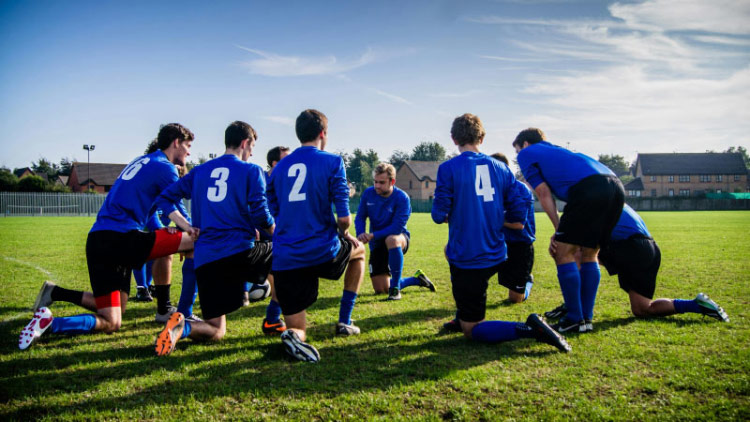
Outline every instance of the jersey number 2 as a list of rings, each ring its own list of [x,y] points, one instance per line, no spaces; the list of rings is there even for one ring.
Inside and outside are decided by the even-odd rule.
[[[306,200],[306,193],[300,193],[306,176],[307,169],[305,164],[301,163],[296,163],[291,166],[288,171],[288,177],[296,177],[288,198],[289,202],[293,202],[302,201]]]
[[[484,202],[488,202],[492,201],[495,193],[495,191],[491,184],[491,180],[488,165],[477,165],[476,170],[475,189],[478,196],[482,196]]]
[[[224,167],[220,167],[214,169],[209,176],[213,179],[217,179],[214,182],[215,186],[209,187],[207,191],[207,197],[210,201],[215,202],[219,202],[223,200],[226,196],[227,192],[227,184],[226,182],[229,175],[229,169]]]

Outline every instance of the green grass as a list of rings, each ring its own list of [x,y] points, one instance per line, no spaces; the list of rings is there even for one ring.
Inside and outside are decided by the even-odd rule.
[[[70,288],[89,289],[84,248],[92,218],[0,218],[0,339],[0,415],[0,419],[97,419],[146,420],[268,419],[331,420],[349,419],[516,420],[561,419],[598,420],[750,420],[750,338],[748,326],[750,294],[750,212],[662,212],[642,215],[663,251],[656,297],[691,298],[703,290],[726,309],[732,320],[727,324],[693,314],[648,320],[635,319],[630,314],[627,295],[619,289],[616,278],[603,275],[595,317],[595,333],[567,336],[574,350],[569,355],[530,340],[491,345],[472,343],[458,335],[440,333],[441,324],[454,315],[447,265],[441,251],[447,239],[447,226],[433,224],[427,214],[414,214],[409,224],[413,242],[405,261],[405,275],[421,267],[439,285],[437,294],[414,288],[405,289],[399,302],[383,302],[384,296],[374,296],[367,276],[353,315],[363,334],[350,338],[333,337],[342,282],[322,281],[319,301],[309,309],[309,339],[319,350],[323,359],[318,365],[289,362],[284,356],[278,339],[259,333],[266,302],[244,308],[228,316],[227,337],[211,345],[182,340],[171,357],[155,358],[152,343],[161,326],[152,321],[156,305],[130,302],[122,330],[116,334],[69,337],[46,335],[28,351],[17,351],[17,336],[32,314],[28,309],[45,278]],[[529,302],[511,306],[504,302],[507,292],[493,281],[488,292],[488,319],[524,320],[529,313],[549,310],[561,302],[554,264],[545,251],[552,227],[543,214],[537,214],[539,241],[536,248],[535,286]],[[51,307],[57,317],[83,312],[71,304],[56,303]],[[181,279],[179,260],[175,260],[172,296],[177,301]]]

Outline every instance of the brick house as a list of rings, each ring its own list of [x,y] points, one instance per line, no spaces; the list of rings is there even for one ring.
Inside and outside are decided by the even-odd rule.
[[[413,199],[421,199],[428,200],[433,199],[437,176],[437,172],[440,162],[417,161],[406,160],[397,170],[396,181],[396,186],[404,191]]]
[[[108,192],[127,164],[90,163],[92,164],[75,162],[72,165],[72,170],[68,181],[68,185],[73,192],[85,192],[87,189],[87,180],[90,173],[90,181],[91,189],[98,193],[104,193]]]
[[[748,172],[741,154],[737,153],[659,153],[655,154],[639,154],[636,160],[634,171],[635,179],[625,185],[626,196],[632,197],[693,196],[709,193],[736,192],[744,192],[748,186]]]

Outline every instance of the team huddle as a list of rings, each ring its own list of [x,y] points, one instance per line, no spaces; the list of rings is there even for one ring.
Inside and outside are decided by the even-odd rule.
[[[195,341],[219,340],[226,334],[226,315],[247,304],[249,292],[260,291],[259,299],[271,295],[261,332],[279,335],[286,354],[299,361],[318,362],[321,354],[306,339],[306,310],[317,301],[320,278],[344,281],[335,336],[349,336],[361,333],[351,318],[365,271],[365,244],[370,244],[369,271],[375,293],[385,293],[389,301],[402,299],[401,290],[413,286],[436,291],[436,285],[420,269],[411,277],[403,277],[404,259],[412,240],[406,224],[412,211],[408,195],[395,186],[396,169],[385,162],[374,168],[374,185],[363,192],[354,222],[356,235],[350,234],[349,188],[342,157],[326,152],[328,121],[323,113],[308,108],[297,117],[295,131],[301,145],[293,151],[277,147],[268,173],[248,161],[258,136],[248,123],[234,121],[225,131],[225,154],[197,166],[180,179],[176,166],[184,166],[195,135],[179,123],[161,127],[153,151],[134,160],[122,172],[107,196],[85,243],[92,292],[74,291],[45,281],[34,304],[34,317],[20,333],[19,348],[27,350],[45,331],[60,334],[112,333],[120,329],[130,290],[131,271],[142,268],[147,261],[159,262],[176,253],[186,254],[180,303],[176,309],[170,305],[168,284],[156,282],[157,320],[166,324],[156,338],[155,351],[160,356],[171,354],[180,340],[188,337]],[[443,252],[448,262],[457,315],[443,325],[445,330],[460,332],[472,340],[493,343],[530,337],[566,352],[572,350],[562,333],[591,331],[600,275],[599,262],[619,277],[620,287],[628,293],[635,316],[662,316],[691,311],[728,322],[725,311],[702,292],[693,300],[653,299],[661,254],[640,216],[624,202],[624,187],[610,169],[590,157],[550,144],[541,130],[532,128],[520,132],[513,143],[525,182],[517,179],[503,154],[488,156],[479,151],[486,133],[478,116],[465,114],[454,119],[450,134],[461,154],[439,165],[431,216],[436,224],[449,224],[449,240]],[[533,287],[535,226],[533,190],[556,230],[548,249],[555,262],[564,305],[544,314],[547,319],[560,319],[551,326],[540,314],[530,313],[525,323],[485,320],[488,281],[494,274],[508,290],[511,303],[526,301]],[[71,302],[96,313],[54,318],[49,307],[55,301]],[[177,226],[146,229],[157,212]],[[203,319],[191,312],[198,294]],[[192,201],[190,215],[181,206],[183,198]],[[555,197],[567,203],[559,217]],[[139,284],[137,299],[149,295]]]

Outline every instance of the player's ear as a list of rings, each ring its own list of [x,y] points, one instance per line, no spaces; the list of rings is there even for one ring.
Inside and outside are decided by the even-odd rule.
[[[396,181],[395,179],[390,179],[390,186],[394,186]]]

